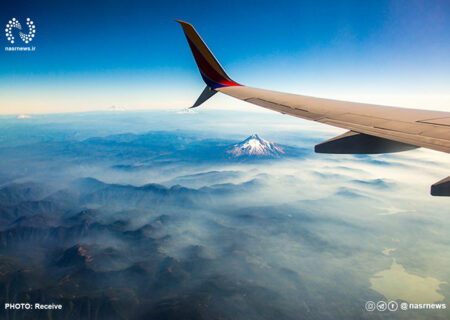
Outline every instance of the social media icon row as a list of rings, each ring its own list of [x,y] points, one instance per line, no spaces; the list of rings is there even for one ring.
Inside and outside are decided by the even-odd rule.
[[[391,301],[387,302],[383,301],[379,301],[376,303],[372,301],[367,301],[365,305],[365,309],[370,312],[374,311],[375,309],[382,312],[387,310],[392,311],[397,311],[398,309],[398,303],[395,301]],[[405,310],[403,304],[401,306],[402,310]]]

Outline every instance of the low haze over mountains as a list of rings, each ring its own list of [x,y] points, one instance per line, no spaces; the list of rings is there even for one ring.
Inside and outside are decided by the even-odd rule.
[[[392,289],[384,286],[380,274],[390,280],[392,270],[403,270],[398,279],[423,279],[424,289],[421,293],[448,305],[450,293],[447,259],[450,223],[445,210],[448,200],[428,197],[429,184],[448,171],[448,158],[423,149],[397,155],[359,156],[316,155],[311,151],[314,144],[334,134],[303,128],[304,122],[276,115],[205,112],[186,114],[149,112],[137,114],[125,111],[66,115],[35,116],[28,118],[3,117],[0,132],[0,294],[1,302],[61,303],[64,309],[49,312],[1,310],[1,319],[105,319],[328,319],[393,318],[388,312],[367,314],[363,307],[367,300],[407,299],[411,284],[399,282],[398,296],[390,296]],[[448,319],[449,310],[397,311],[395,319]]]

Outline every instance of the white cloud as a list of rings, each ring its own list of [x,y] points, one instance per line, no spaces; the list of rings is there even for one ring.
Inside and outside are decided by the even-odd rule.
[[[21,114],[17,116],[17,119],[30,119],[31,117],[31,115],[25,114]]]

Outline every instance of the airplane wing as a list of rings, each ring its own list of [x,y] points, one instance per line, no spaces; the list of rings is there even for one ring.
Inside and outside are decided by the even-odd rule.
[[[196,108],[216,93],[219,92],[262,107],[297,117],[322,123],[349,130],[345,133],[315,146],[315,151],[321,153],[356,154],[368,154],[397,152],[422,147],[444,152],[450,153],[450,113],[446,112],[401,108],[334,100],[272,91],[248,87],[237,83],[230,78],[191,24],[177,20],[182,27],[200,72],[206,84],[206,88],[191,108]],[[450,176],[436,183],[431,188],[431,194],[438,196],[450,196]]]

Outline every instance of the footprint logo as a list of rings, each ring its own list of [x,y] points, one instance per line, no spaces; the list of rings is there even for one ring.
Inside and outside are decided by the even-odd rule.
[[[19,35],[22,41],[27,44],[32,41],[35,36],[36,32],[36,28],[33,21],[29,18],[27,18],[26,24],[28,27],[28,33],[24,33],[22,29],[22,25],[20,23],[16,18],[12,18],[6,25],[5,32],[6,37],[8,41],[12,44],[16,43],[15,42],[15,37],[13,34],[13,29],[18,29],[19,31]]]

